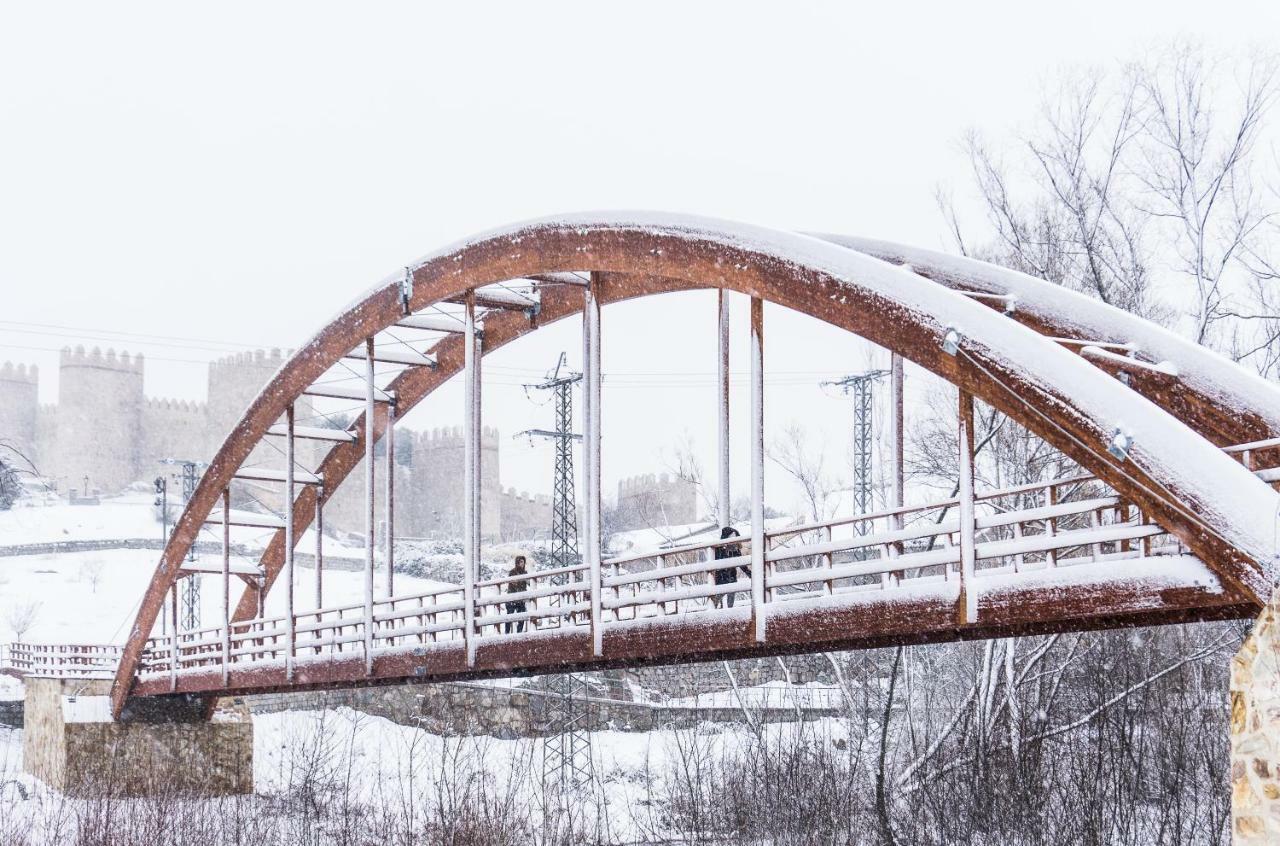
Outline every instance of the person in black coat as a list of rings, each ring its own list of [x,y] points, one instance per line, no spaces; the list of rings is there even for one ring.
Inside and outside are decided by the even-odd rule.
[[[733,584],[736,580],[736,569],[742,569],[750,578],[751,572],[750,566],[740,565],[736,567],[727,567],[713,571],[714,584],[718,585]],[[714,551],[714,560],[720,560],[736,558],[742,555],[742,545],[738,543],[718,545]],[[715,595],[712,599],[715,607],[720,608],[727,595],[727,605],[732,609],[736,593]],[[722,528],[721,540],[740,536],[738,531],[731,527],[727,526]]]
[[[523,578],[515,578],[527,575],[526,556],[519,555],[515,558],[513,567],[507,574],[512,580],[507,583],[506,593],[511,594],[521,594],[528,590],[528,581]],[[506,612],[510,615],[521,614],[527,612],[527,603],[523,598],[505,603]],[[504,623],[504,632],[510,634],[514,628],[517,633],[525,631],[525,620],[522,619],[514,622],[510,621]]]

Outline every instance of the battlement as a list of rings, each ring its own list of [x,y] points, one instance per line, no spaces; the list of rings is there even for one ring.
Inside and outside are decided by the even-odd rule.
[[[60,368],[77,367],[90,367],[98,369],[107,369],[142,376],[144,365],[144,357],[142,353],[131,356],[125,349],[118,352],[113,348],[108,348],[105,353],[98,346],[87,352],[83,346],[77,345],[74,349],[64,346],[60,353]]]
[[[544,494],[536,494],[532,495],[527,491],[518,491],[512,486],[501,491],[503,497],[529,504],[549,507],[551,504],[551,497]]]
[[[206,413],[207,407],[204,403],[168,398],[147,398],[145,402],[148,409],[160,411],[170,411],[202,415]]]
[[[415,433],[415,448],[420,447],[425,450],[462,448],[464,442],[462,426],[454,426],[425,430]],[[483,427],[482,436],[482,446],[486,449],[494,449],[498,448],[499,434],[498,429],[491,427]]]
[[[36,384],[38,380],[38,367],[34,365],[28,365],[20,363],[16,364],[6,361],[0,368],[0,381],[30,384]]]
[[[284,354],[280,348],[272,348],[269,352],[262,349],[237,353],[217,359],[209,363],[210,372],[238,369],[248,367],[263,368],[267,367],[278,368],[284,362]]]
[[[618,488],[620,495],[626,495],[632,493],[646,492],[673,487],[682,484],[683,480],[666,473],[660,474],[643,474],[623,479],[619,483]]]

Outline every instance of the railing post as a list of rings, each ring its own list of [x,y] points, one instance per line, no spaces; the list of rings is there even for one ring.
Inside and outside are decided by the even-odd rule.
[[[231,656],[230,569],[230,514],[231,506],[230,487],[225,487],[222,493],[224,519],[222,529],[221,548],[222,558],[222,624],[223,628],[222,649],[222,683],[225,688],[229,680],[229,665]]]
[[[1051,508],[1057,504],[1057,493],[1056,488],[1052,483],[1046,487],[1045,502],[1046,506]],[[1051,516],[1045,520],[1045,532],[1051,538],[1056,536],[1057,532],[1057,521],[1055,517]],[[1049,568],[1053,568],[1057,567],[1058,561],[1056,548],[1050,548],[1046,554],[1047,564]]]
[[[172,626],[172,635],[170,669],[170,683],[172,692],[177,690],[177,675],[180,661],[179,642],[178,597],[178,582],[174,581],[170,591],[170,611]],[[224,523],[230,516],[224,513]]]
[[[286,408],[285,509],[284,567],[286,584],[285,598],[286,604],[286,629],[288,643],[286,657],[286,681],[292,681],[296,654],[296,626],[294,592],[295,577],[294,564],[294,522],[293,517],[295,490],[294,470],[295,466],[295,443],[294,432],[295,410],[293,402]]]
[[[890,530],[902,530],[903,520],[900,510],[904,507],[905,496],[904,447],[905,416],[904,389],[904,362],[902,356],[896,353],[891,353],[890,382],[892,407],[890,417],[892,436],[892,465],[890,477],[890,508],[895,510],[889,521]],[[897,558],[901,546],[897,541],[890,545],[890,557]],[[900,584],[902,572],[894,572],[895,580]]]
[[[364,421],[365,455],[364,459],[365,479],[365,548],[363,640],[366,674],[372,674],[374,637],[373,628],[373,612],[376,516],[375,507],[375,457],[374,452],[375,430],[375,347],[374,336],[366,338],[365,382],[366,394]]]
[[[834,591],[833,579],[829,578],[829,573],[832,569],[834,565],[833,556],[831,552],[823,553],[823,567],[828,573],[828,577],[823,583],[823,593],[826,595],[832,595]],[[825,539],[829,544],[833,538],[833,534],[832,527],[829,525],[825,527]]]
[[[975,623],[977,616],[977,596],[974,582],[975,570],[975,518],[973,469],[974,451],[974,416],[973,397],[962,388],[959,392],[959,490],[958,494],[960,534],[960,552],[961,560],[959,586],[960,593],[958,614],[959,624]]]
[[[763,316],[763,299],[754,296],[751,301],[750,359],[751,424],[752,428],[751,501],[751,590],[754,639],[762,644],[766,638],[765,597],[764,593],[765,577],[764,498],[764,459]]]
[[[474,289],[466,293],[464,325],[464,568],[463,578],[464,620],[463,632],[467,666],[473,666],[476,658],[475,606],[479,556],[477,526],[479,522],[478,503],[479,480],[477,470],[480,448],[476,435],[477,421],[480,416],[479,337],[476,330]]]
[[[730,416],[730,316],[728,293],[722,287],[718,292],[718,336],[719,340],[718,369],[718,437],[719,459],[719,522],[722,529],[731,525],[730,471],[730,445],[729,438]]]
[[[587,561],[589,569],[590,613],[593,655],[600,657],[603,653],[602,577],[601,572],[601,408],[601,333],[599,275],[592,272],[589,285],[584,289],[584,397],[586,478],[587,550]]]
[[[386,408],[386,427],[384,435],[384,458],[385,492],[384,490],[385,526],[384,553],[386,570],[385,575],[385,594],[388,598],[394,595],[394,434],[395,402],[389,397]]]
[[[315,541],[315,582],[314,586],[315,606],[317,610],[323,608],[323,533],[324,529],[323,520],[323,504],[325,490],[317,485],[316,494],[314,523]],[[322,616],[317,614],[317,623]]]

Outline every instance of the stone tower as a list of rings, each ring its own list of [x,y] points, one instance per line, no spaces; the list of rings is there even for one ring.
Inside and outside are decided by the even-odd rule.
[[[207,395],[208,442],[210,451],[217,449],[267,382],[283,364],[282,350],[276,348],[268,354],[262,350],[231,355],[210,363],[208,370]]]
[[[429,533],[461,536],[463,516],[463,468],[464,446],[461,427],[455,427],[422,432],[414,441],[410,501],[418,503],[419,512],[414,519]],[[487,541],[497,540],[500,536],[502,489],[499,480],[498,430],[485,426],[481,443],[482,537]]]
[[[660,475],[646,474],[620,480],[618,487],[618,518],[622,528],[630,529],[669,525],[681,525],[695,522],[697,518],[697,505],[696,486],[689,480],[664,473]]]
[[[207,401],[205,418],[206,446],[202,460],[209,460],[267,383],[283,365],[285,358],[280,349],[276,348],[267,353],[261,350],[228,356],[210,363],[208,371]],[[281,438],[266,438],[253,449],[243,465],[283,469],[285,441]],[[316,443],[298,438],[295,442],[295,455],[299,466],[310,467],[318,456]],[[298,426],[323,426],[323,421],[312,419],[313,407],[309,399],[301,398],[295,404],[295,419]],[[262,496],[275,507],[279,506],[276,486],[264,486]]]
[[[6,442],[32,462],[36,461],[38,391],[38,369],[34,366],[14,365],[6,361],[0,368],[0,441]],[[1,454],[10,460],[15,457],[5,449]]]
[[[82,346],[74,350],[63,348],[60,359],[58,408],[56,418],[56,450],[42,470],[56,481],[59,490],[83,489],[86,477],[89,489],[113,494],[141,477],[150,469],[141,467],[139,452],[143,404],[143,357],[108,349],[105,354],[97,347],[87,354]]]

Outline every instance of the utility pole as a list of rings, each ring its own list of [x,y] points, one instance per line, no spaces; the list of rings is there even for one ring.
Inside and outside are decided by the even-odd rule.
[[[552,440],[555,448],[555,460],[553,489],[552,540],[548,564],[551,569],[574,567],[580,563],[576,508],[573,457],[573,444],[583,436],[572,432],[572,387],[582,381],[582,374],[569,372],[565,369],[565,354],[561,353],[556,366],[543,383],[524,386],[528,389],[553,392],[556,425],[554,430],[533,429],[515,435]],[[548,716],[548,734],[543,745],[543,783],[557,788],[562,812],[576,808],[571,795],[591,782],[592,755],[590,734],[585,730],[587,686],[584,675],[569,673],[551,677]],[[551,579],[557,585],[568,583],[568,573]],[[573,573],[574,581],[582,581],[582,573]]]
[[[193,574],[186,577],[182,583],[180,617],[178,627],[180,631],[191,631],[200,628],[200,583],[198,575]],[[162,464],[179,466],[182,489],[182,500],[184,507],[190,500],[194,493],[202,469],[208,466],[206,463],[183,459],[166,458],[161,460]],[[196,560],[195,544],[191,544],[188,554],[188,560]],[[164,498],[167,506],[167,485],[166,483]],[[165,525],[167,538],[167,510]],[[224,519],[229,519],[229,515],[224,515]]]

